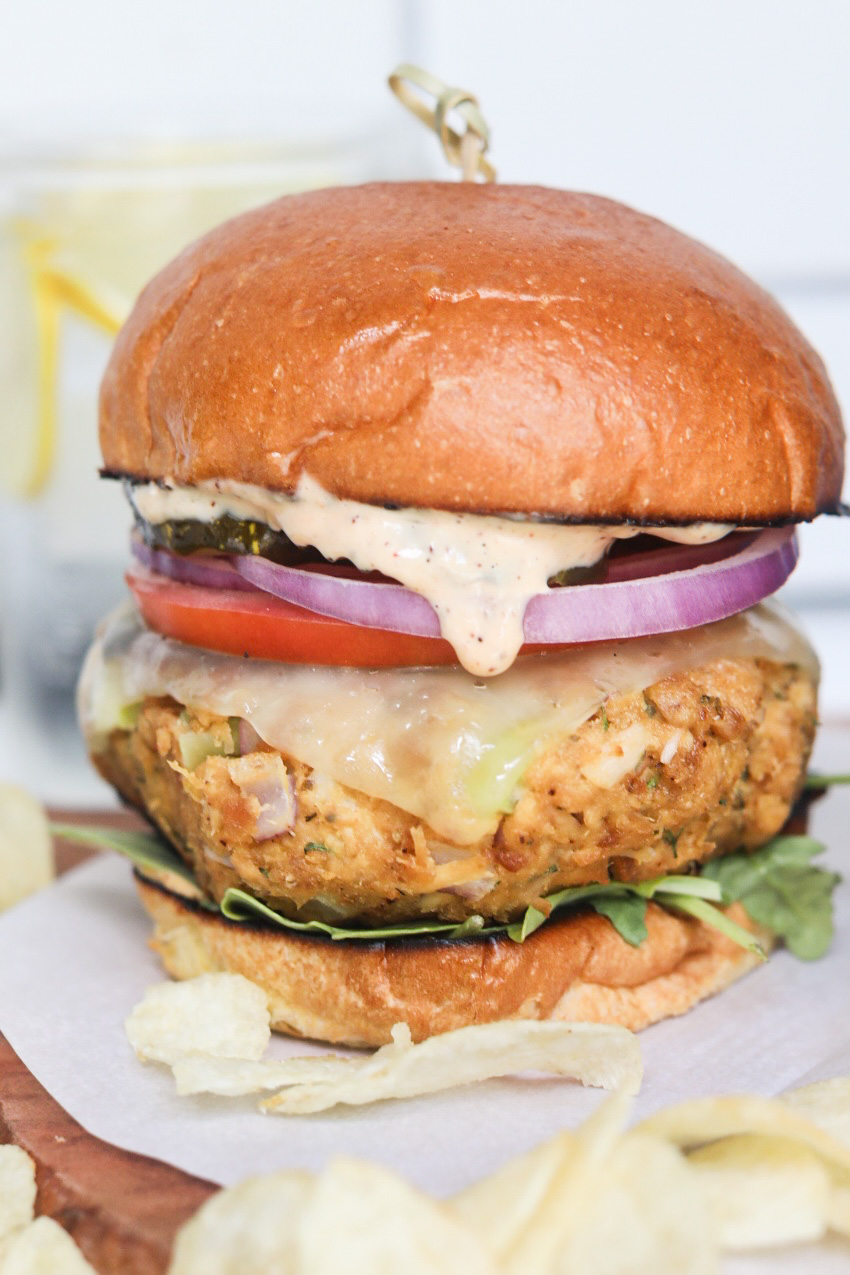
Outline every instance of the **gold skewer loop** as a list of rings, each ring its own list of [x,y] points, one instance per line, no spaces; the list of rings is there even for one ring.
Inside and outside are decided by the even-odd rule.
[[[489,130],[475,96],[465,90],[447,85],[437,77],[415,65],[403,63],[389,77],[389,86],[402,103],[424,123],[438,135],[446,158],[451,165],[461,169],[463,181],[474,181],[480,178],[488,182],[496,180],[496,171],[486,158],[489,141]],[[454,111],[466,124],[465,132],[460,133],[448,123],[448,115]],[[435,98],[435,105],[431,106],[427,98]]]

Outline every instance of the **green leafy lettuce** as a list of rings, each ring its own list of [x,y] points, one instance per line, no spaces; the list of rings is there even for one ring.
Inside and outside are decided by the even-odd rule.
[[[166,871],[176,874],[198,890],[193,873],[163,840],[151,833],[107,827],[52,823],[51,830],[54,835],[72,843],[117,851],[141,870]]]
[[[546,896],[544,908],[530,905],[520,920],[509,924],[489,923],[475,914],[460,924],[427,919],[371,928],[353,928],[318,920],[300,921],[281,915],[243,890],[227,889],[219,909],[232,922],[263,921],[296,932],[319,934],[334,940],[382,941],[407,937],[438,937],[453,939],[503,934],[520,943],[551,918],[578,906],[589,907],[607,918],[625,941],[636,947],[647,937],[646,910],[650,900],[665,908],[686,913],[717,929],[762,959],[765,953],[752,934],[729,918],[722,909],[739,900],[753,920],[781,937],[796,956],[814,960],[826,951],[832,938],[831,894],[840,877],[811,864],[811,859],[825,847],[805,835],[777,837],[754,853],[739,851],[704,865],[700,875],[669,875],[638,883],[613,882],[570,887]],[[154,833],[54,824],[53,833],[71,841],[115,850],[133,862],[142,873],[172,872],[194,887],[201,905],[216,909],[202,895],[189,868]]]
[[[701,876],[672,875],[635,883],[610,883],[572,887],[547,896],[546,903],[551,910],[549,915],[580,903],[589,906],[609,920],[621,936],[633,946],[638,946],[647,937],[646,908],[650,900],[669,908],[690,913],[721,930],[743,947],[764,958],[764,952],[752,934],[726,916],[720,909],[727,902],[719,885]],[[521,921],[505,927],[510,938],[522,941],[549,918],[540,908],[530,906]]]
[[[825,953],[832,939],[832,892],[840,879],[838,875],[812,865],[811,859],[823,850],[822,844],[807,836],[779,836],[759,850],[746,854],[736,854],[712,861],[703,868],[703,876],[718,883],[727,902],[740,901],[751,918],[781,938],[796,956],[808,960],[817,959]]]

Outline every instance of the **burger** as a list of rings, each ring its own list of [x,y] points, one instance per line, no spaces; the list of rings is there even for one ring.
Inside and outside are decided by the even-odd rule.
[[[190,247],[148,285],[118,338],[102,386],[100,431],[105,477],[123,482],[134,516],[128,606],[105,622],[87,659],[79,691],[82,724],[96,768],[153,824],[162,842],[134,843],[138,887],[164,967],[178,979],[226,968],[264,986],[279,1031],[354,1045],[383,1043],[401,1019],[417,1039],[466,1024],[515,1017],[610,1021],[637,1028],[684,1010],[749,970],[778,936],[804,957],[827,947],[832,876],[811,864],[813,844],[779,834],[802,790],[816,722],[817,659],[790,617],[769,599],[795,565],[794,524],[839,509],[844,441],[839,411],[821,361],[770,296],[716,254],[658,221],[600,197],[532,187],[404,182],[292,195],[227,223]]]

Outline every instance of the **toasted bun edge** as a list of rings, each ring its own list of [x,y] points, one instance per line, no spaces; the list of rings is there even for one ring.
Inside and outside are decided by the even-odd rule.
[[[219,971],[239,973],[266,990],[275,1031],[354,1047],[387,1044],[393,1024],[407,1022],[414,1041],[472,1024],[508,1019],[555,1020],[615,1023],[636,1031],[662,1019],[681,1014],[752,969],[759,959],[704,924],[650,904],[647,911],[648,938],[637,948],[626,943],[606,919],[594,913],[583,913],[545,925],[521,944],[502,936],[462,940],[400,940],[388,943],[336,942],[235,922],[200,907],[136,873],[136,884],[143,905],[155,925],[151,943],[168,973],[179,980]],[[740,905],[733,905],[730,916],[757,932]],[[763,945],[770,946],[769,935],[758,930]]]

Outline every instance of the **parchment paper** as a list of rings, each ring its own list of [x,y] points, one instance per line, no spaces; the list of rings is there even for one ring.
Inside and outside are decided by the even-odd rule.
[[[287,1167],[320,1170],[332,1154],[344,1152],[382,1162],[437,1196],[455,1192],[562,1128],[577,1124],[593,1110],[603,1095],[568,1081],[524,1077],[492,1082],[429,1097],[305,1117],[262,1116],[251,1099],[177,1098],[169,1071],[137,1062],[124,1036],[123,1021],[147,986],[163,978],[155,957],[147,950],[148,924],[136,899],[128,866],[116,857],[103,855],[0,917],[0,1029],[42,1085],[92,1134],[125,1149],[159,1158],[201,1177],[227,1185],[252,1174]],[[846,876],[837,893],[836,941],[828,957],[810,965],[781,952],[733,987],[680,1018],[641,1033],[646,1078],[634,1109],[635,1119],[685,1097],[739,1091],[769,1094],[850,1070],[850,791],[835,789],[814,806],[811,831],[831,847],[823,861]],[[846,1269],[847,1247],[773,1254],[764,1269],[816,1272]],[[849,769],[848,732],[834,731],[825,738],[817,760],[822,769]],[[323,1047],[276,1039],[271,1048],[276,1055],[325,1051]],[[724,1269],[754,1272],[762,1267],[749,1258]]]

